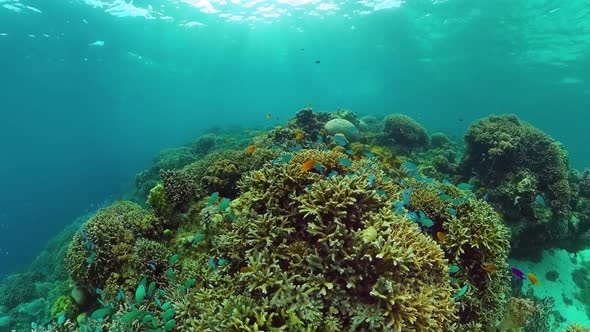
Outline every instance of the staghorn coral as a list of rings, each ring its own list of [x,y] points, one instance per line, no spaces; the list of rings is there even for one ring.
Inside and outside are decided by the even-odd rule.
[[[466,296],[469,300],[461,302],[459,313],[461,324],[479,323],[487,328],[494,326],[501,317],[509,287],[510,278],[507,271],[507,261],[509,250],[509,232],[498,217],[496,212],[484,201],[467,195],[450,184],[444,184],[434,181],[427,182],[414,180],[409,180],[406,185],[411,190],[408,209],[412,211],[422,211],[435,223],[428,231],[435,237],[437,232],[443,233],[446,237],[440,244],[451,264],[457,265],[460,269],[454,276],[453,285],[460,287],[465,284],[469,284],[470,292]],[[487,271],[483,268],[493,266],[494,271]]]
[[[149,233],[155,218],[152,214],[148,213],[135,203],[120,201],[106,208],[99,210],[96,215],[87,221],[75,235],[70,244],[66,257],[66,264],[71,278],[75,285],[93,293],[96,288],[102,288],[111,274],[121,270],[124,264],[128,262],[132,254],[135,242],[142,234]]]
[[[429,136],[424,128],[410,117],[402,114],[392,114],[384,118],[384,133],[386,138],[393,141],[395,145],[403,150],[410,151],[428,146],[429,140]]]

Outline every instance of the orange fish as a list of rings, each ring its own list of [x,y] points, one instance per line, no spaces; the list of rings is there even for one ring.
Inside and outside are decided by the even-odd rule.
[[[532,284],[534,285],[538,285],[539,282],[536,276],[532,273],[528,273],[528,277]]]
[[[353,160],[357,161],[361,159],[358,155],[354,155],[353,158]]]
[[[225,144],[229,144],[230,143],[230,139],[229,138],[225,138],[224,142],[225,140]]]
[[[446,234],[442,232],[441,233],[440,231],[436,233],[436,235],[437,239],[441,242],[444,242],[446,239]]]
[[[300,132],[296,134],[295,139],[298,140],[302,140],[305,136],[305,134]]]
[[[240,272],[245,273],[254,271],[253,270],[252,268],[248,266],[245,266],[240,268]]]
[[[255,145],[251,145],[246,148],[246,152],[249,154],[251,154],[256,150],[256,146]]]
[[[271,113],[267,113],[266,117],[269,119],[271,118]]]
[[[493,265],[488,265],[482,266],[482,269],[488,272],[493,272],[497,270],[497,267],[496,266],[492,264]]]
[[[307,161],[301,165],[301,170],[302,172],[306,172],[315,167],[316,165],[316,161],[314,160],[309,160]]]
[[[345,152],[345,148],[344,148],[340,146],[336,146],[332,148],[332,151],[339,152],[345,153],[343,152]]]
[[[257,172],[254,173],[257,180],[263,180],[264,178],[264,177],[261,173]]]

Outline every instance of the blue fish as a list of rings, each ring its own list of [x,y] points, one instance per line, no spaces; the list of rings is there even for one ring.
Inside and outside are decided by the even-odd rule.
[[[207,206],[211,206],[212,204],[216,202],[219,196],[219,194],[218,192],[214,192],[210,197],[208,201]]]
[[[334,141],[337,145],[342,146],[344,146],[348,144],[348,143],[344,137],[340,136],[334,136]]]
[[[407,170],[409,174],[413,176],[417,172],[418,168],[419,167],[415,164],[409,161],[405,161],[403,165],[403,167]]]
[[[376,191],[376,194],[380,196],[385,196],[386,194],[386,192],[384,190],[380,189]]]
[[[338,173],[336,170],[334,170],[328,174],[327,178],[331,178],[339,174]]]
[[[374,175],[370,175],[368,182],[369,187],[371,187],[371,189],[374,185],[375,180],[375,176]]]
[[[156,266],[152,263],[149,263],[149,266],[151,270],[155,271],[156,270]]]
[[[420,219],[425,219],[426,217],[426,216],[423,210],[420,210],[418,211]]]
[[[375,156],[374,154],[370,152],[366,152],[365,155],[366,158],[370,159],[375,157]]]
[[[278,150],[281,148],[279,146],[275,144],[275,145],[272,146],[272,149],[274,150]]]
[[[286,154],[281,158],[280,163],[281,164],[285,164],[289,162],[292,158],[292,155],[290,154]]]
[[[338,161],[342,166],[348,167],[352,166],[352,162],[349,159],[345,158],[339,158]]]
[[[323,175],[324,173],[324,167],[319,163],[317,161],[314,167],[319,173]]]
[[[404,203],[400,201],[396,202],[393,205],[395,209],[395,212],[399,213],[403,213]]]
[[[420,222],[424,227],[431,227],[435,224],[434,223],[430,218],[422,218],[421,217]]]
[[[415,212],[409,212],[408,214],[408,218],[412,221],[418,221],[419,217],[418,216]]]
[[[451,216],[456,216],[457,212],[454,208],[448,208],[448,211]]]
[[[486,192],[483,196],[483,200],[487,201],[488,199],[488,193]]]
[[[291,152],[298,152],[302,150],[302,147],[299,145],[296,146],[288,150]]]
[[[409,205],[410,201],[409,200],[409,193],[405,192],[404,192],[402,196],[403,198],[403,204],[408,205]]]
[[[464,285],[460,290],[458,294],[452,297],[453,300],[456,301],[466,293],[468,289],[468,285]]]
[[[452,197],[450,195],[446,194],[442,194],[438,197],[443,201],[448,201],[452,200]]]
[[[230,203],[230,199],[228,198],[223,198],[223,199],[220,204],[218,208],[219,211],[224,211],[228,208]]]
[[[472,185],[464,182],[457,184],[457,188],[461,190],[470,190],[474,187]]]
[[[535,202],[540,205],[543,206],[545,205],[545,201],[543,197],[541,195],[537,195],[535,198]]]
[[[347,149],[345,152],[349,155],[354,155],[354,151],[350,149]]]
[[[447,185],[452,185],[452,184],[449,180],[445,179],[443,179],[442,182],[442,184]]]
[[[211,269],[215,269],[216,267],[215,259],[213,258],[209,258],[208,262],[209,266]]]

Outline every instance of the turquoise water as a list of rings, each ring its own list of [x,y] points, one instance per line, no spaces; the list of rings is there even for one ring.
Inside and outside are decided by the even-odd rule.
[[[244,129],[282,125],[304,106],[313,105],[314,111],[331,112],[342,107],[362,115],[407,114],[432,132],[442,131],[460,139],[473,122],[490,114],[513,113],[563,143],[573,167],[581,171],[590,164],[589,142],[590,100],[590,8],[585,1],[513,0],[479,1],[454,0],[440,1],[319,1],[315,0],[251,1],[121,1],[26,1],[0,0],[0,150],[3,156],[0,165],[0,277],[25,270],[54,237],[77,218],[134,191],[134,176],[150,166],[157,152],[189,143],[211,128],[232,128],[235,138]]]

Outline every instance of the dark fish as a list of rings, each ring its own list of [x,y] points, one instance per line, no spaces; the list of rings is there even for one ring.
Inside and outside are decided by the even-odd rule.
[[[320,60],[315,60],[315,64],[320,64]]]

